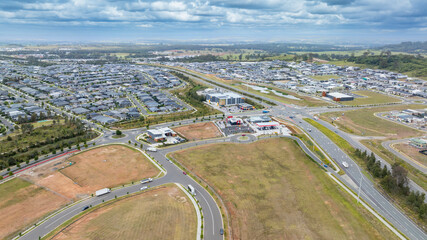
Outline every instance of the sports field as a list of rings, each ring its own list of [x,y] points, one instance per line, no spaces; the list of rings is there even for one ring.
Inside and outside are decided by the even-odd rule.
[[[394,110],[415,109],[423,107],[422,105],[394,105],[392,106],[382,107],[366,108],[343,112],[333,112],[322,114],[321,118],[326,121],[331,122],[333,118],[338,118],[333,122],[342,130],[353,134],[367,136],[383,136],[395,139],[405,138],[422,134],[421,132],[403,125],[386,120],[375,116],[374,114],[380,112],[385,112]]]
[[[367,91],[354,91],[353,93],[364,97],[357,98],[353,98],[355,99],[351,101],[344,101],[340,102],[341,104],[346,105],[361,105],[376,104],[393,103],[398,102],[402,102],[402,100],[383,94],[365,90]]]
[[[174,185],[153,190],[118,201],[90,212],[79,219],[52,239],[58,240],[67,239],[86,239],[95,240],[100,239],[119,240],[124,239],[128,240],[151,239],[180,239],[184,240],[196,238],[197,228],[197,219],[195,210],[193,205],[186,195],[179,188]]]
[[[21,230],[28,225],[35,223],[40,218],[66,204],[68,200],[44,189],[19,178],[16,178],[0,185],[0,239],[8,239],[14,237]]]
[[[285,138],[275,138],[248,144],[235,144],[227,143],[206,145],[175,152],[172,156],[200,177],[204,179],[216,189],[224,201],[230,215],[232,239],[395,239],[394,235],[369,213],[363,208],[356,204],[355,200],[330,179],[315,163],[310,160],[292,140]]]
[[[174,132],[175,131],[186,138],[188,140],[197,140],[213,138],[222,136],[221,132],[219,130],[213,122],[201,122],[203,123],[199,123],[173,128]]]

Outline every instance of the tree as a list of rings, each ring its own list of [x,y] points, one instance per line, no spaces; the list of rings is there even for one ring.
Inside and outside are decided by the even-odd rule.
[[[397,163],[394,163],[392,167],[392,176],[397,186],[402,187],[406,187],[408,183],[407,170]]]
[[[116,135],[121,136],[122,134],[123,133],[119,130],[116,130]]]
[[[22,133],[27,134],[31,134],[34,128],[34,126],[32,124],[28,123],[26,124],[22,124],[21,127]]]

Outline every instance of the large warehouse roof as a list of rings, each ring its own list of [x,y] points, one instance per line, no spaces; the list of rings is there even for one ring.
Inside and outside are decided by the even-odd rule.
[[[331,92],[333,93],[328,93],[328,95],[336,98],[351,98],[353,97],[342,93],[336,92]]]

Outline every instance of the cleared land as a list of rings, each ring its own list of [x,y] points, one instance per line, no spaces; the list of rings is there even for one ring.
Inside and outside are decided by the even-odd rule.
[[[315,76],[310,76],[311,79],[312,77],[312,79],[320,81],[332,79],[333,77],[333,79],[337,79],[341,78],[340,76],[336,75],[313,75]]]
[[[227,143],[201,146],[173,153],[172,156],[196,174],[214,186],[225,202],[231,218],[232,239],[395,239],[394,235],[339,187],[313,162],[312,162],[292,140],[284,138],[275,138],[248,144],[233,144]]]
[[[385,136],[391,139],[395,139],[408,138],[408,137],[422,135],[422,132],[409,127],[377,117],[373,114],[380,112],[385,112],[394,110],[413,109],[418,109],[426,106],[421,105],[396,105],[394,106],[380,107],[359,109],[345,112],[333,112],[322,114],[321,118],[328,122],[332,122],[332,118],[339,118],[333,122],[344,131],[357,135],[372,136]]]
[[[68,202],[68,200],[53,193],[19,178],[16,178],[0,185],[0,239],[7,239],[12,237],[25,227],[37,221],[38,219],[60,207]]]
[[[255,90],[249,87],[245,86],[241,84],[232,84],[232,86],[242,90],[244,90],[251,93],[278,101],[287,104],[294,104],[300,106],[306,106],[311,107],[324,106],[331,105],[330,103],[320,100],[307,96],[300,95],[290,91],[288,91],[281,89],[268,86],[260,86],[262,87],[266,87],[276,91],[285,95],[290,95],[295,97],[299,99],[299,100],[289,98],[282,96],[277,95],[269,91],[268,93],[264,93],[260,91]]]
[[[213,122],[207,122],[203,123],[200,123],[183,126],[172,129],[189,140],[196,140],[212,138],[223,136],[219,130]]]
[[[148,177],[155,177],[159,172],[144,155],[137,151],[121,145],[111,145],[93,149],[76,155],[67,159],[34,168],[31,172],[25,173],[23,177],[42,186],[46,187],[59,194],[68,198],[72,199],[84,197],[94,192],[99,189],[107,187],[113,187],[142,179]],[[73,163],[70,167],[69,163]]]
[[[70,239],[124,239],[128,240],[147,239],[195,239],[197,231],[197,221],[195,209],[191,202],[179,188],[173,185],[153,190],[118,201],[110,205],[105,206],[95,210],[85,215],[67,228],[54,238],[55,240]]]
[[[401,100],[396,98],[385,95],[380,93],[369,91],[354,91],[353,93],[365,97],[357,98],[353,99],[355,100],[350,101],[346,101],[340,102],[341,104],[346,105],[358,105],[379,104],[400,102],[401,102]]]
[[[393,147],[415,161],[419,163],[424,166],[427,166],[427,156],[419,152],[420,150],[406,143],[400,143],[402,144],[397,144],[393,145]]]

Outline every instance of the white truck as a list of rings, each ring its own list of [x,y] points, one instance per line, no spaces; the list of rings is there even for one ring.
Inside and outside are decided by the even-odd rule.
[[[149,147],[148,149],[147,147],[147,151],[153,152],[157,152],[157,148],[153,147]]]
[[[189,191],[192,195],[196,195],[196,193],[195,189],[192,185],[188,185],[188,189]]]
[[[139,182],[142,184],[148,183],[153,181],[153,179],[151,178],[146,178],[148,179],[144,179]]]
[[[101,189],[97,191],[96,192],[95,194],[97,197],[100,196],[107,194],[111,192],[111,189],[109,188],[103,188],[105,189]]]

